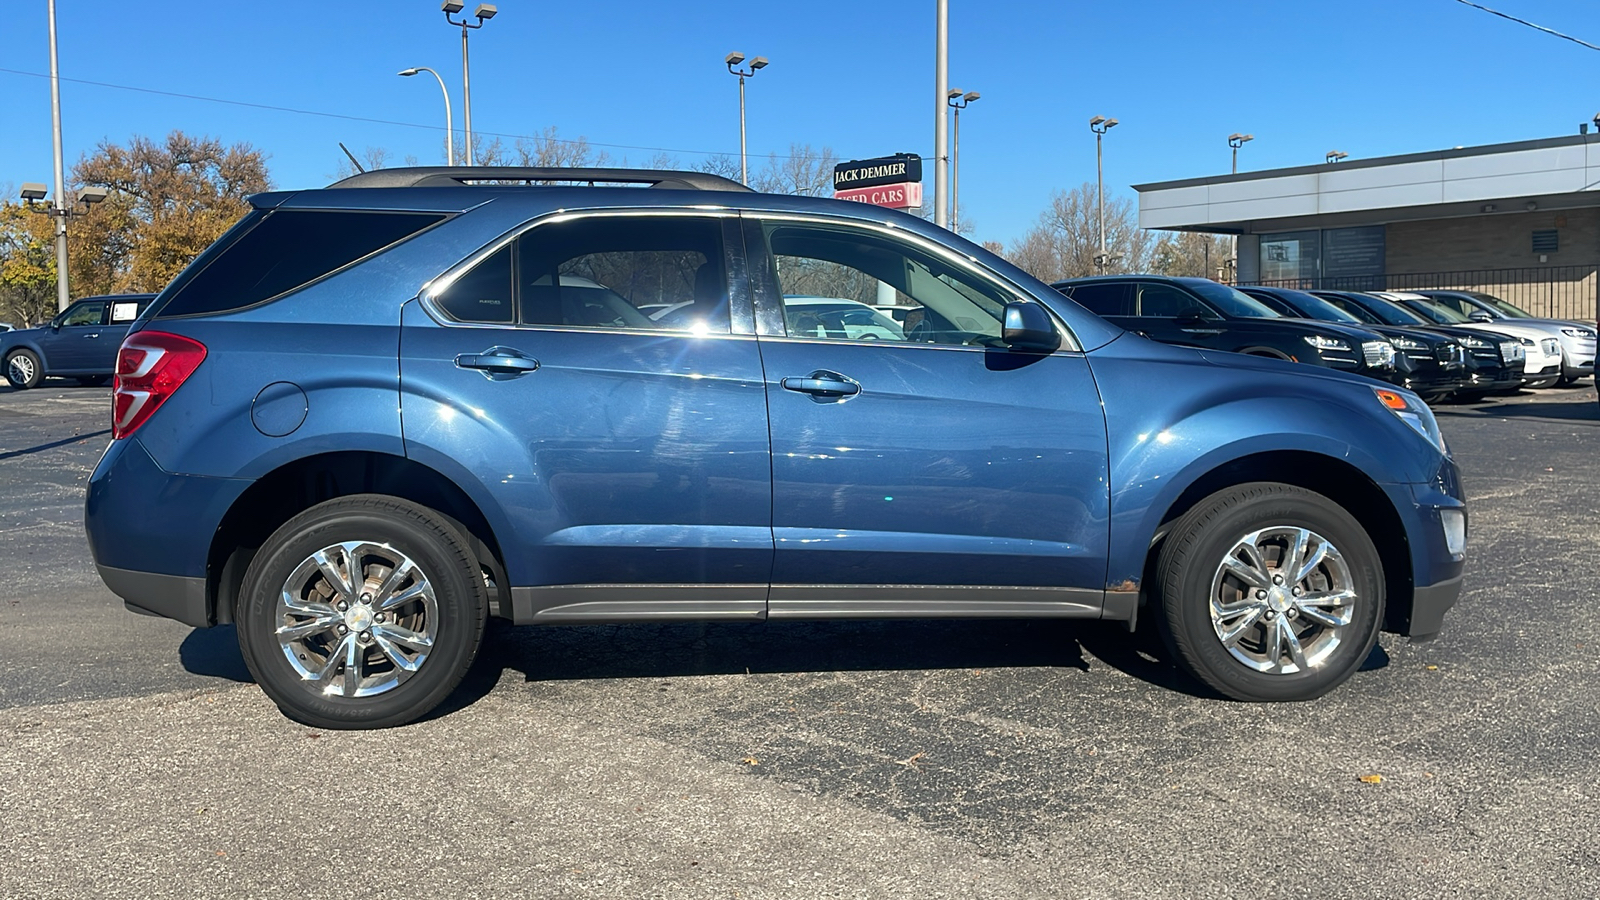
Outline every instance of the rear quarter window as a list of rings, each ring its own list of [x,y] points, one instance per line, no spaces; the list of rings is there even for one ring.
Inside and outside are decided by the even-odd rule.
[[[256,305],[311,283],[405,239],[446,218],[443,214],[354,211],[279,210],[266,213],[214,256],[196,261],[202,267],[192,275],[181,275],[173,293],[156,312],[157,319],[228,312]]]

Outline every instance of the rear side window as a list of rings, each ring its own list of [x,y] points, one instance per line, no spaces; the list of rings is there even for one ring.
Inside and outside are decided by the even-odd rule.
[[[277,210],[267,214],[177,289],[156,315],[161,318],[232,311],[255,305],[310,283],[404,239],[444,219],[441,214],[340,211]]]
[[[1102,316],[1114,316],[1127,315],[1129,311],[1126,307],[1127,284],[1118,283],[1093,283],[1077,285],[1071,288],[1070,298],[1092,312]]]

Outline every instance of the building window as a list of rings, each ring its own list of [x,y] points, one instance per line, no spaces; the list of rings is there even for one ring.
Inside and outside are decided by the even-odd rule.
[[[1548,229],[1546,230],[1533,230],[1532,235],[1532,249],[1534,253],[1544,254],[1557,252],[1559,247],[1558,229]]]

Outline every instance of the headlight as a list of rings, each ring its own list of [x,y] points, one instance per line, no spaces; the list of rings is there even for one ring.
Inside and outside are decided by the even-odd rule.
[[[1473,349],[1490,349],[1493,345],[1490,341],[1475,337],[1469,336],[1463,336],[1456,339],[1462,346]]]
[[[1351,348],[1345,341],[1318,335],[1307,335],[1302,338],[1305,342],[1321,352],[1333,351],[1342,352],[1349,352]]]
[[[1559,330],[1564,334],[1571,337],[1594,339],[1596,336],[1596,332],[1584,328],[1572,327],[1563,327]]]
[[[1363,359],[1368,367],[1377,368],[1393,368],[1396,353],[1394,345],[1386,341],[1371,341],[1362,343]]]
[[[1397,349],[1407,351],[1418,351],[1426,349],[1425,344],[1419,341],[1402,336],[1395,336],[1390,338],[1391,344]]]
[[[1433,413],[1416,395],[1407,392],[1391,389],[1374,387],[1374,392],[1379,402],[1397,416],[1442,453],[1448,455],[1448,450]]]

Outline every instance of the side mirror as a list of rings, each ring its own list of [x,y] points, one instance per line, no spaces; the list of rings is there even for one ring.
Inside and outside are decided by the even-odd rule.
[[[1181,327],[1203,327],[1208,324],[1212,317],[1208,313],[1203,307],[1194,306],[1183,310],[1177,317],[1177,324]]]
[[[49,322],[49,327],[52,332],[58,332],[62,326],[62,318],[58,316]]]
[[[1486,311],[1480,310],[1474,310],[1469,315],[1470,320],[1476,322],[1486,323],[1494,321],[1494,317]]]
[[[1049,313],[1042,305],[1034,302],[1015,300],[1005,305],[1002,340],[1012,350],[1046,353],[1054,352],[1061,344],[1061,336],[1056,329]]]

